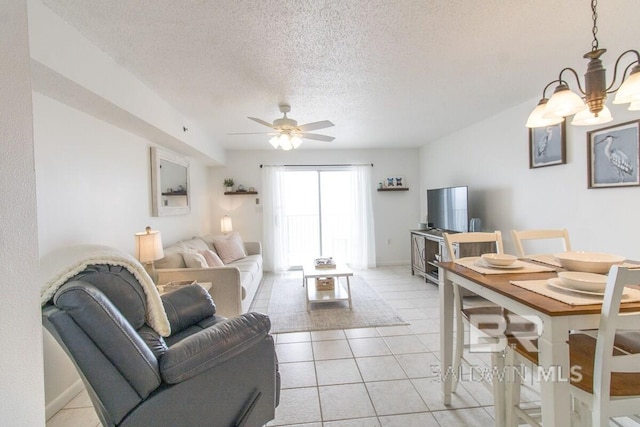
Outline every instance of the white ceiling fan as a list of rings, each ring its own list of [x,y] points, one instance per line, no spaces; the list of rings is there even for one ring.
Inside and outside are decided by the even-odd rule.
[[[275,120],[272,124],[260,119],[252,117],[247,117],[256,122],[272,129],[272,132],[234,133],[230,135],[253,134],[261,134],[274,135],[269,141],[275,148],[281,147],[284,150],[288,150],[298,148],[302,142],[301,139],[306,139],[330,142],[336,139],[331,136],[309,133],[307,131],[322,129],[334,126],[332,122],[328,120],[314,122],[302,125],[298,125],[296,120],[287,117],[287,113],[292,109],[289,104],[282,104],[278,106],[280,111],[285,116]]]

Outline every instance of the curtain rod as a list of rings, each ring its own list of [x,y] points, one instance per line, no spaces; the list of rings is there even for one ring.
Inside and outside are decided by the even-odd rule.
[[[263,168],[263,166],[273,166],[294,167],[326,167],[347,166],[363,166],[368,165],[368,163],[364,163],[360,164],[321,164],[299,165],[293,165],[289,164],[281,165],[266,165],[260,164],[260,168]],[[375,165],[372,163],[369,163],[372,168]]]

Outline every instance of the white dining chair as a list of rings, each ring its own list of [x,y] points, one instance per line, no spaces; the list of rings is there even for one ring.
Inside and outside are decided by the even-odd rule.
[[[483,333],[490,340],[504,339],[511,334],[510,328],[515,328],[519,331],[535,328],[535,326],[525,321],[514,321],[515,314],[506,312],[503,308],[477,296],[474,297],[475,301],[471,304],[465,305],[464,298],[458,285],[453,282],[454,300],[454,310],[456,318],[456,339],[453,360],[453,372],[459,373],[461,365],[464,359],[465,337],[465,323]],[[496,253],[504,253],[501,231],[489,232],[442,233],[450,260],[455,261],[458,257],[460,244],[483,243],[494,243]],[[499,368],[503,367],[504,359],[503,354],[491,362],[497,364]],[[455,391],[459,377],[454,376],[453,389]],[[501,400],[503,396],[497,396],[495,400]],[[501,319],[496,321],[497,317]]]
[[[511,233],[517,256],[521,258],[528,256],[524,248],[523,241],[539,240],[560,239],[563,247],[563,251],[571,251],[571,247],[568,230],[564,229],[536,229],[532,230],[512,230]]]
[[[614,265],[610,270],[604,296],[599,327],[597,331],[577,331],[570,334],[569,339],[570,367],[579,375],[574,376],[572,370],[570,390],[575,402],[574,424],[582,426],[609,426],[609,418],[617,416],[634,415],[640,413],[640,311],[619,313],[624,287],[628,285],[640,285],[640,269],[630,269]],[[532,426],[540,426],[539,418],[531,414],[539,412],[539,408],[531,407],[525,409],[520,406],[520,378],[515,376],[514,381],[509,383],[505,392],[506,406],[506,426],[519,426],[521,420]],[[534,365],[538,365],[538,354],[536,350],[530,351],[511,339],[505,365],[510,366],[527,361]]]
[[[640,312],[619,312],[625,286],[640,284],[640,269],[631,269],[613,265],[610,271],[605,291],[599,327],[596,338],[593,334],[578,332],[570,335],[569,343],[570,349],[570,366],[580,367],[581,379],[576,376],[571,378],[571,395],[581,403],[579,413],[583,425],[608,426],[610,417],[640,414]],[[584,408],[590,409],[590,415]]]

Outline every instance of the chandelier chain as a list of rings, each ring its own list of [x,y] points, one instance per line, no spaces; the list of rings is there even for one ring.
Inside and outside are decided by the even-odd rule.
[[[593,25],[592,32],[593,36],[592,47],[592,51],[594,51],[598,50],[598,43],[597,34],[598,30],[597,23],[598,14],[597,13],[597,0],[592,0],[591,4],[592,14]]]

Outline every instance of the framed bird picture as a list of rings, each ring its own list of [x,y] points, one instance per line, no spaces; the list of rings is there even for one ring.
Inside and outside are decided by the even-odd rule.
[[[566,164],[566,147],[565,120],[559,124],[529,129],[529,150],[530,168],[536,168],[562,164]]]
[[[588,188],[599,188],[633,186],[640,186],[639,170],[640,162],[640,120],[610,126],[597,130],[587,132],[588,153]]]

